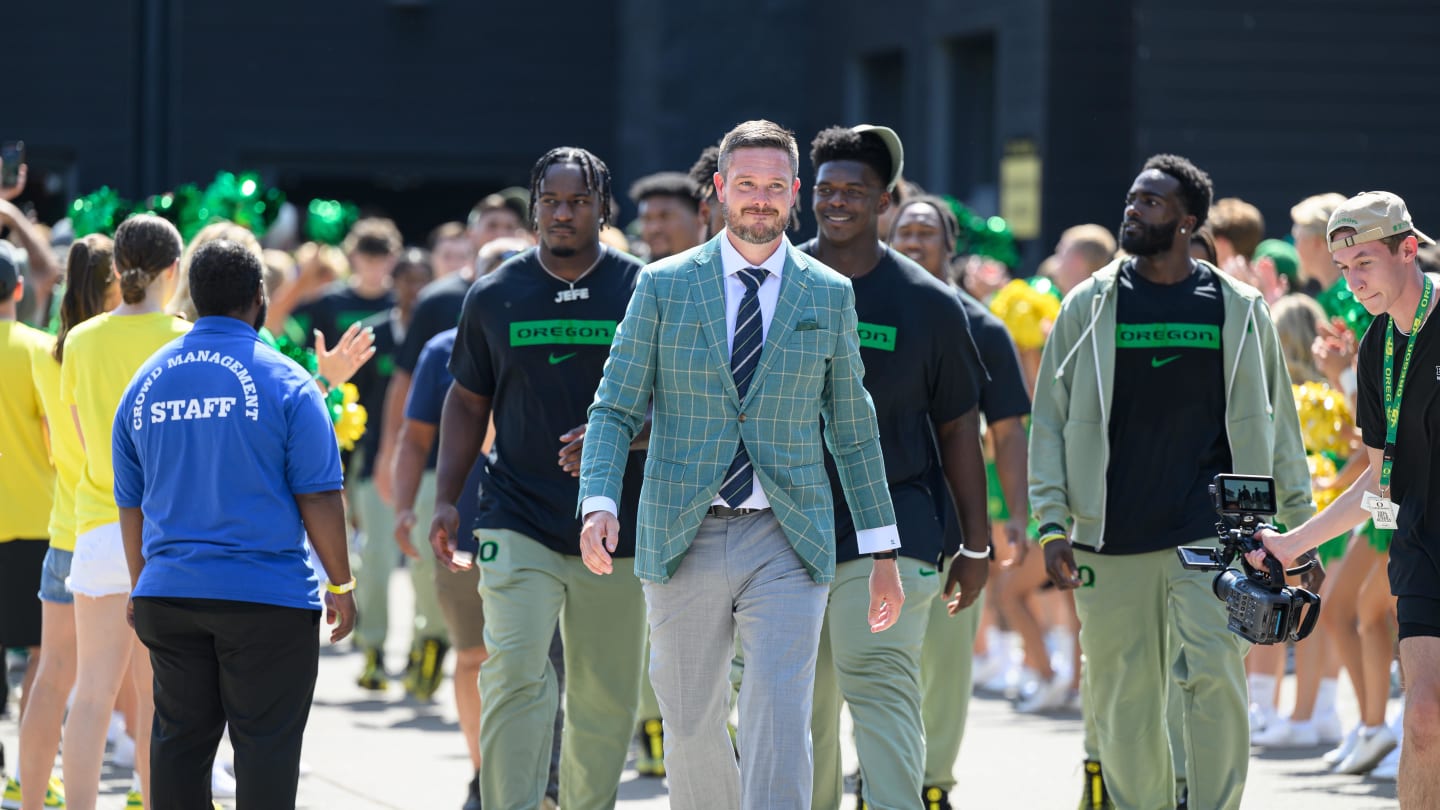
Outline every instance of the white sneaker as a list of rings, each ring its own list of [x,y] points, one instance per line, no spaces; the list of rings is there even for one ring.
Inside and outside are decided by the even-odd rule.
[[[1043,681],[1037,682],[1037,688],[1016,706],[1016,710],[1022,713],[1034,713],[1058,710],[1065,707],[1070,697],[1070,677],[1062,673],[1054,673],[1048,682]]]
[[[1368,775],[1371,779],[1387,782],[1396,782],[1398,778],[1398,773],[1401,754],[1401,749],[1397,745]]]
[[[1256,738],[1267,728],[1279,719],[1275,711],[1271,708],[1255,703],[1250,703],[1248,708],[1251,743],[1256,744]]]
[[[211,783],[213,798],[235,798],[237,786],[235,777],[225,767],[226,763],[217,757],[213,764]]]
[[[1252,744],[1262,747],[1273,748],[1310,748],[1321,744],[1314,721],[1295,722],[1283,717],[1277,717],[1259,732],[1252,734]]]
[[[129,735],[121,733],[118,738],[114,741],[110,759],[111,763],[120,770],[133,769],[135,765],[136,744]]]
[[[1311,721],[1315,728],[1318,739],[1318,744],[1330,746],[1338,745],[1345,736],[1345,732],[1338,714],[1332,710],[1325,713],[1314,716]]]
[[[107,742],[113,744],[117,742],[122,737],[126,735],[127,731],[123,716],[119,711],[112,711],[112,713],[107,730]]]
[[[972,687],[976,689],[984,689],[986,684],[1003,671],[1004,663],[998,655],[978,656],[974,657],[972,668]]]
[[[1339,744],[1322,756],[1322,760],[1328,765],[1337,765],[1348,757],[1358,743],[1361,727],[1357,725],[1344,734]]]
[[[1361,734],[1354,749],[1333,771],[1337,774],[1360,775],[1368,772],[1376,767],[1398,744],[1395,736],[1388,726],[1381,726],[1368,736]]]

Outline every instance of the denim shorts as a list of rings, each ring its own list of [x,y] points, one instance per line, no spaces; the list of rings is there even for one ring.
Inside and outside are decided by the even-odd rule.
[[[38,594],[40,600],[60,604],[73,604],[74,597],[65,582],[70,574],[73,552],[50,546],[45,556],[42,569],[40,587]]]

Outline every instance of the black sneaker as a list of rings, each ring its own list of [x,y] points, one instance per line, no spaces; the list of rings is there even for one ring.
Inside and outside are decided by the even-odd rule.
[[[363,648],[364,662],[362,672],[357,678],[356,683],[363,689],[374,691],[385,691],[388,687],[389,683],[384,664],[382,651],[377,648]]]
[[[922,789],[923,810],[952,810],[947,791],[935,786],[925,786]]]
[[[467,798],[461,810],[483,810],[481,800],[479,782],[480,776],[478,771],[469,784]]]
[[[404,683],[407,692],[418,700],[425,701],[431,700],[439,688],[443,680],[443,662],[450,646],[438,639],[425,639],[412,647],[409,665]]]
[[[636,770],[641,777],[657,778],[665,778],[663,721],[658,718],[647,718],[639,723],[637,730],[637,745]]]
[[[1098,761],[1086,760],[1084,764],[1084,789],[1078,810],[1115,810],[1115,805],[1111,800],[1105,788],[1101,766]]]
[[[1182,788],[1179,800],[1177,804],[1177,810],[1188,810],[1188,787]]]

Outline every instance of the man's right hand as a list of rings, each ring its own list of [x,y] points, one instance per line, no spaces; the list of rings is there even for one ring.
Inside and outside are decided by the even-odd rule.
[[[419,553],[413,543],[411,533],[418,518],[412,509],[404,508],[396,511],[394,526],[394,539],[404,555],[411,559],[419,559]]]
[[[458,511],[453,504],[436,502],[429,534],[429,542],[438,562],[452,572],[458,572],[468,569],[454,563],[454,555],[458,535],[459,519]]]
[[[1054,586],[1063,591],[1072,590],[1080,586],[1080,581],[1071,543],[1065,539],[1058,539],[1050,541],[1043,547],[1046,570]]]
[[[599,575],[606,575],[613,572],[613,561],[611,556],[618,544],[619,526],[617,516],[604,510],[588,513],[585,518],[580,537],[580,549],[582,560],[590,571]]]

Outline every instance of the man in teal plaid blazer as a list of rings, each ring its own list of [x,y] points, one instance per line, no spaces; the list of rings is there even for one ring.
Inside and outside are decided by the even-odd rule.
[[[813,765],[808,738],[815,661],[829,582],[834,575],[834,524],[830,491],[823,461],[821,421],[860,535],[861,552],[879,554],[871,580],[870,630],[880,632],[895,622],[904,600],[893,552],[899,545],[872,403],[864,388],[852,288],[845,278],[790,246],[783,233],[799,188],[797,147],[791,133],[767,121],[739,124],[722,142],[716,186],[726,214],[727,229],[708,243],[645,268],[619,328],[586,427],[581,467],[582,557],[593,572],[609,574],[617,527],[614,515],[629,446],[651,412],[651,431],[636,533],[636,573],[645,583],[652,647],[650,675],[663,717],[672,808],[809,808]],[[740,700],[737,770],[727,731],[728,666],[737,632],[747,665]]]

